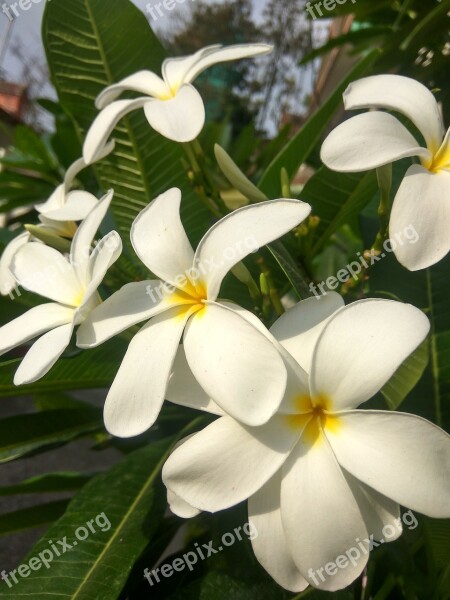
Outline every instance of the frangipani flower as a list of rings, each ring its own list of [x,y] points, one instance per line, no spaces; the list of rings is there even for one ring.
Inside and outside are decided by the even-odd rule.
[[[91,246],[98,228],[105,215],[113,195],[111,191],[101,201],[97,201],[96,205],[78,229],[73,239],[69,258],[42,243],[28,242],[15,253],[11,268],[13,274],[18,283],[24,288],[48,299],[53,302],[34,307],[21,316],[0,328],[0,353],[3,354],[41,335],[31,347],[22,361],[15,375],[14,384],[19,385],[35,382],[48,372],[70,343],[74,327],[80,324],[92,309],[101,302],[97,290],[108,269],[120,256],[122,245],[119,235],[113,231],[103,238],[91,252]]]
[[[393,240],[409,226],[414,226],[419,236],[417,243],[399,245],[394,251],[400,263],[412,271],[426,268],[440,261],[450,251],[450,143],[449,130],[446,135],[438,105],[432,93],[420,83],[406,77],[394,75],[380,75],[362,79],[351,84],[343,95],[346,110],[366,108],[383,108],[403,114],[414,124],[423,136],[426,147],[417,141],[397,118],[386,112],[373,111],[356,116],[338,126],[323,143],[321,154],[322,161],[331,169],[342,172],[357,172],[373,169],[407,157],[418,156],[421,164],[415,164],[408,169],[395,198],[390,219],[389,235]]]
[[[450,517],[450,436],[430,422],[410,414],[356,408],[380,390],[406,358],[425,338],[429,329],[428,319],[417,308],[397,302],[377,299],[359,301],[343,308],[343,301],[336,293],[330,293],[318,300],[314,298],[303,301],[281,317],[271,330],[288,367],[289,378],[286,395],[277,414],[262,427],[248,427],[225,415],[200,432],[187,439],[170,456],[163,469],[163,479],[168,489],[172,510],[181,516],[192,517],[201,510],[217,512],[249,499],[249,518],[259,534],[252,542],[257,559],[280,585],[295,592],[305,589],[308,584],[328,590],[342,589],[358,577],[367,562],[367,551],[323,578],[324,567],[370,537],[380,540],[384,526],[398,523],[399,504],[433,517]],[[168,393],[168,400],[218,414],[215,404],[200,393],[185,370],[174,374]],[[180,403],[182,388],[191,390]]]
[[[273,344],[231,303],[217,300],[222,281],[228,272],[247,255],[288,232],[309,215],[311,207],[301,201],[280,199],[242,208],[223,218],[208,231],[194,253],[181,222],[179,212],[181,192],[175,187],[154,200],[136,219],[131,229],[131,240],[136,253],[149,270],[161,279],[128,284],[97,308],[78,330],[78,345],[84,348],[96,346],[131,326],[144,321],[149,321],[133,339],[107,397],[104,416],[107,429],[115,436],[128,437],[142,433],[154,423],[161,409],[178,346],[184,330],[184,346],[189,366],[197,380],[222,408],[238,419],[254,425],[265,423],[276,411],[284,393],[287,376],[283,362]]]
[[[205,120],[205,110],[202,98],[192,83],[202,72],[214,65],[225,62],[262,55],[272,52],[272,47],[265,44],[243,44],[224,47],[217,45],[206,47],[190,56],[166,59],[162,66],[162,78],[150,71],[140,71],[105,89],[97,98],[96,105],[101,111],[88,132],[84,146],[84,159],[89,163],[107,141],[118,122],[128,113],[143,107],[150,126],[167,138],[179,142],[188,142],[194,140],[202,130]],[[115,100],[121,93],[128,90],[146,95],[133,100]]]
[[[72,239],[77,229],[75,222],[84,220],[98,203],[98,199],[93,195],[85,191],[70,191],[76,177],[87,165],[83,159],[79,159],[68,168],[62,184],[58,186],[46,202],[35,207],[39,214],[39,227],[60,237]],[[6,246],[0,258],[0,294],[9,295],[18,283],[11,272],[11,266],[14,255],[22,246],[29,242],[32,236],[27,230],[15,238]],[[114,143],[109,143],[102,148],[95,160],[100,160],[108,155],[114,149]]]

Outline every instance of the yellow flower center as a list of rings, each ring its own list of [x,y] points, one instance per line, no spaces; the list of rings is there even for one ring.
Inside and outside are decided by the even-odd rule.
[[[169,304],[179,305],[180,310],[178,318],[183,319],[187,312],[201,316],[206,309],[207,292],[205,284],[200,281],[191,282],[193,281],[186,280],[182,288],[178,289],[167,298]]]
[[[322,395],[312,398],[307,395],[301,395],[296,398],[295,403],[298,413],[286,417],[289,426],[302,431],[302,438],[308,445],[312,446],[316,443],[323,441],[323,435],[326,430],[335,433],[341,429],[342,425],[341,418],[332,413],[332,402],[327,396]]]
[[[431,172],[435,174],[442,170],[450,169],[450,145],[446,138],[438,150],[432,157],[431,159],[427,160],[423,158],[421,160],[423,166]]]

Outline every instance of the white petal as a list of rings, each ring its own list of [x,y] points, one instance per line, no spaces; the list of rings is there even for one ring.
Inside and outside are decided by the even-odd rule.
[[[201,58],[209,55],[222,47],[223,46],[219,44],[205,47],[199,50],[195,53],[187,56],[172,58],[168,58],[163,61],[162,68],[162,73],[165,81],[170,88],[175,92],[185,81],[188,72]]]
[[[358,480],[348,473],[344,472],[346,479],[358,504],[369,534],[372,535],[374,540],[390,542],[399,538],[402,532],[402,523],[400,517],[400,508],[398,504]]]
[[[179,517],[184,519],[188,519],[192,518],[196,516],[202,512],[184,501],[170,490],[167,490],[167,501],[169,505],[171,512]]]
[[[98,199],[91,193],[83,191],[74,191],[67,194],[65,205],[61,208],[45,212],[45,217],[57,221],[80,221],[86,218],[88,215],[98,203]]]
[[[335,432],[327,430],[327,436],[340,464],[355,477],[382,494],[404,506],[432,517],[450,517],[450,436],[436,426],[422,418],[410,414],[378,411],[352,411],[342,415],[342,428]]]
[[[0,328],[0,354],[3,354],[13,348],[23,344],[32,339],[52,329],[71,322],[73,317],[74,310],[55,303],[49,303],[34,307],[19,317]]]
[[[65,201],[66,190],[64,184],[60,184],[46,201],[47,202],[34,206],[38,213],[45,214],[48,212],[57,210],[61,209],[64,205]]]
[[[280,497],[281,479],[280,472],[275,475],[255,494],[249,500],[248,505],[249,521],[253,530],[252,546],[256,557],[259,562],[274,580],[285,589],[294,592],[301,592],[309,585],[300,572],[294,562],[286,541],[286,537],[283,527],[280,508]]]
[[[30,242],[24,246],[15,254],[11,268],[12,273],[23,288],[47,298],[71,306],[77,306],[83,294],[83,290],[72,266],[64,256],[54,249],[40,243]]]
[[[367,563],[368,555],[360,551],[353,554],[353,562],[347,562],[346,568],[336,568],[336,572],[330,575],[324,570],[329,563],[334,563],[338,557],[357,546],[357,539],[361,540],[367,537],[367,529],[354,496],[326,439],[322,436],[311,446],[300,441],[283,467],[281,490],[281,513],[283,525],[289,547],[295,562],[303,576],[315,587],[326,590],[333,591],[346,587],[358,577]]]
[[[413,165],[408,171],[400,186],[394,201],[390,219],[389,234],[397,260],[407,268],[412,271],[426,268],[438,262],[447,255],[450,250],[450,172],[442,170],[436,173],[432,173],[418,165]]]
[[[186,273],[192,268],[194,253],[181,222],[180,215],[181,191],[177,188],[172,188],[152,201],[138,216],[134,222],[131,231],[131,239],[135,252],[148,269],[158,277],[178,287],[182,287],[180,281],[186,280]]]
[[[30,235],[28,232],[24,232],[9,242],[6,246],[0,258],[0,291],[1,295],[7,295],[15,289],[17,284],[16,279],[11,272],[10,268],[15,254],[21,247],[28,243],[30,239]]]
[[[149,123],[155,130],[168,139],[178,142],[188,142],[194,140],[199,134],[203,128],[205,120],[205,110],[202,98],[196,89],[188,83],[179,89],[175,96],[167,100],[151,99],[144,107],[145,114]]]
[[[207,394],[228,414],[249,425],[257,426],[267,422],[278,409],[286,389],[287,375],[286,368],[276,348],[266,337],[239,314],[221,305],[210,303],[192,318],[185,331],[184,346],[187,360],[194,375]]]
[[[88,285],[90,281],[90,275],[89,270],[91,249],[94,239],[111,203],[114,193],[111,189],[101,200],[97,202],[92,210],[79,226],[71,244],[70,259],[80,281],[84,285]]]
[[[319,338],[313,357],[311,379],[311,392],[316,396],[325,395],[332,401],[333,411],[354,407],[369,399],[382,388],[404,361],[420,344],[428,333],[430,325],[426,316],[418,309],[410,305],[394,301],[378,299],[370,299],[355,302],[336,313],[329,322]]]
[[[157,418],[164,400],[171,370],[186,321],[190,317],[188,312],[181,316],[179,309],[175,308],[155,317],[141,329],[131,342],[106,399],[104,410],[105,427],[113,435],[124,438],[139,435],[151,427]]]
[[[291,230],[308,217],[311,211],[311,206],[298,200],[280,199],[244,207],[224,217],[209,230],[201,241],[195,254],[195,264],[206,279],[209,300],[215,300],[218,295],[222,281],[231,268],[251,253],[282,236]]]
[[[166,395],[166,399],[175,404],[221,416],[225,414],[223,410],[205,393],[193,375],[185,356],[184,348],[180,346],[177,352],[172,373]]]
[[[328,168],[340,172],[358,172],[374,169],[406,157],[419,156],[429,159],[432,154],[425,148],[421,148],[419,144],[404,126],[392,115],[382,112],[369,112],[355,116],[344,122],[331,132],[324,142],[321,149],[321,159]]]
[[[77,345],[82,348],[91,348],[99,345],[132,326],[147,320],[169,308],[168,304],[161,301],[157,294],[161,286],[161,281],[151,281],[135,282],[125,285],[94,310],[78,330]]]
[[[278,318],[270,330],[273,335],[307,373],[310,373],[313,352],[319,336],[333,314],[345,305],[343,298],[335,292],[330,292],[319,297],[309,298],[300,302]]]
[[[298,404],[297,400],[300,395],[309,395],[310,391],[309,384],[309,376],[290,354],[255,315],[247,310],[229,301],[221,301],[220,305],[229,308],[240,315],[262,333],[277,349],[285,364],[287,372],[287,382],[286,391],[278,412],[284,414],[298,414]]]
[[[73,322],[56,328],[40,337],[32,346],[22,361],[14,377],[14,383],[16,386],[32,383],[43,377],[53,366],[70,343],[73,330]]]
[[[240,44],[226,47],[214,46],[204,49],[195,55],[184,60],[184,64],[180,62],[174,65],[173,61],[167,61],[163,68],[164,76],[171,85],[176,85],[181,81],[184,83],[191,82],[209,67],[220,63],[254,57],[267,54],[271,52],[273,47],[266,44]],[[174,66],[178,67],[175,72]]]
[[[98,161],[104,150],[109,138],[119,121],[127,114],[139,108],[141,108],[149,101],[148,97],[132,100],[119,100],[109,105],[100,112],[92,124],[86,135],[83,147],[83,157],[87,165],[91,164]]]
[[[433,94],[422,83],[407,77],[389,74],[367,77],[350,84],[344,94],[344,103],[347,110],[366,108],[384,108],[396,111],[408,117],[422,133],[426,141],[428,147],[433,153],[438,149],[443,137],[444,129],[439,107]]]
[[[109,86],[102,91],[97,98],[96,105],[97,109],[102,109],[116,99],[123,91],[132,91],[151,96],[158,97],[163,97],[168,95],[170,91],[164,81],[153,72],[142,70],[122,79],[119,83]]]
[[[89,302],[92,296],[102,282],[108,270],[118,259],[122,251],[122,241],[119,234],[113,231],[103,238],[96,246],[90,258],[89,265],[89,270],[90,282],[86,290],[83,300],[83,305]]]
[[[245,500],[258,491],[278,470],[295,444],[301,432],[286,425],[285,417],[276,416],[266,425],[256,428],[249,428],[241,425],[230,417],[222,417],[189,439],[173,452],[163,468],[163,480],[166,486],[190,505],[209,512],[216,512],[235,505]]]

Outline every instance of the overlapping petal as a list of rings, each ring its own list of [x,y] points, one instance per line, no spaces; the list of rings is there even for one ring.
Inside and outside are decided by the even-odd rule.
[[[307,218],[311,211],[311,206],[300,201],[287,199],[279,199],[241,208],[223,218],[208,231],[200,243],[195,254],[194,264],[204,275],[207,286],[209,300],[216,300],[223,279],[230,269],[248,255],[285,234]]]
[[[100,93],[96,100],[96,108],[103,109],[112,102],[116,100],[124,91],[133,91],[141,94],[159,98],[170,95],[170,90],[164,81],[153,72],[142,70],[131,75],[121,80],[121,81],[106,88]]]
[[[394,201],[390,219],[389,232],[397,259],[409,270],[414,271],[432,266],[446,256],[450,249],[450,204],[449,200],[450,180],[450,172],[442,170],[436,173],[431,173],[421,165],[413,165],[407,172],[401,184]],[[415,234],[411,240],[406,240],[405,231],[410,231]]]
[[[203,101],[198,91],[191,84],[184,84],[173,97],[165,100],[151,99],[144,105],[144,111],[149,124],[158,132],[165,137],[171,140],[182,143],[191,141],[197,137],[203,128],[205,120],[205,109]]]
[[[13,291],[17,284],[16,279],[11,272],[11,268],[14,255],[21,247],[28,243],[30,239],[30,235],[28,232],[24,232],[9,242],[6,246],[0,258],[0,292],[2,295],[6,295]]]
[[[83,147],[83,158],[87,165],[97,161],[109,139],[114,129],[120,120],[127,114],[138,108],[142,108],[150,99],[147,97],[131,100],[119,100],[109,105],[100,112],[92,124],[86,135]]]
[[[431,156],[430,151],[422,147],[402,124],[392,115],[382,112],[367,112],[351,118],[341,124],[332,131],[323,143],[321,150],[321,158],[324,164],[331,169],[340,172],[360,172],[380,167],[406,157],[419,156],[429,160]]]
[[[124,286],[117,292],[111,296],[91,313],[78,330],[77,339],[77,345],[82,348],[91,348],[99,345],[132,326],[147,320],[168,309],[167,303],[163,302],[157,293],[162,283],[158,280],[129,283]]]
[[[222,305],[209,303],[205,308],[193,316],[186,329],[184,337],[184,345],[187,361],[194,375],[204,390],[226,413],[247,424],[256,426],[265,423],[277,410],[285,393],[287,377],[286,368],[275,346],[257,329],[239,314]]]
[[[306,372],[310,374],[313,353],[318,339],[321,333],[333,314],[344,306],[344,299],[335,292],[330,292],[325,295],[304,300],[298,303],[276,320],[270,330],[272,334]]]
[[[393,301],[377,299],[357,301],[334,315],[321,333],[314,352],[310,383],[313,396],[325,395],[332,400],[333,411],[354,407],[369,399],[377,393],[390,378],[407,357],[412,353],[425,338],[428,333],[430,325],[428,320],[422,312],[413,306]]]
[[[79,280],[84,286],[91,282],[90,261],[91,249],[94,239],[111,203],[114,193],[111,189],[101,200],[97,202],[93,209],[84,220],[77,230],[71,245],[70,257],[70,261],[75,270]]]
[[[70,343],[73,330],[73,322],[57,327],[45,334],[36,341],[22,360],[18,369],[15,374],[14,383],[17,386],[32,383],[43,377],[53,366]]]
[[[172,367],[186,321],[189,317],[189,313],[180,314],[179,308],[174,308],[161,315],[156,316],[147,323],[132,340],[109,392],[104,406],[104,419],[107,430],[116,437],[132,437],[142,433],[152,426],[159,414],[165,396]]]
[[[29,242],[20,249],[14,256],[11,271],[16,279],[23,288],[42,296],[69,306],[77,306],[84,292],[74,269],[68,260],[60,253],[54,249],[37,242]]]
[[[94,209],[98,202],[97,198],[91,193],[83,191],[72,191],[67,194],[64,205],[60,208],[52,210],[40,211],[46,218],[57,221],[80,221],[86,218],[89,213]]]
[[[433,424],[419,417],[403,413],[392,413],[380,411],[350,411],[341,417],[343,426],[337,432],[327,431],[326,435],[340,464],[356,478],[394,501],[415,511],[434,517],[450,517],[450,481],[448,474],[450,459],[450,436]]]
[[[173,371],[171,375],[166,395],[166,399],[175,404],[221,416],[225,414],[223,410],[206,394],[193,375],[186,360],[184,348],[180,346],[177,352],[173,366]]]
[[[344,93],[344,103],[347,110],[366,108],[383,108],[399,112],[409,118],[416,126],[424,137],[428,148],[433,153],[437,151],[443,138],[444,130],[442,118],[438,104],[433,94],[421,83],[408,77],[398,75],[389,74],[371,76],[351,83]]]
[[[278,470],[286,459],[299,437],[299,431],[286,428],[284,417],[275,417],[266,425],[256,428],[245,427],[226,415],[219,419],[189,439],[169,457],[163,469],[163,479],[167,487],[189,504],[205,511],[214,512],[233,506],[248,498],[258,491]]]
[[[304,577],[313,585],[325,590],[334,591],[347,586],[355,580],[363,570],[368,560],[368,555],[361,552],[343,569],[337,569],[332,576],[323,571],[325,566],[356,545],[356,539],[365,539],[368,533],[367,528],[355,498],[329,445],[325,438],[321,435],[312,446],[302,440],[290,455],[282,469],[281,500],[281,515],[286,538],[295,563]]]
[[[281,516],[280,501],[281,473],[277,472],[258,492],[249,499],[248,506],[249,520],[255,532],[252,542],[253,550],[258,561],[276,582],[284,588],[293,592],[301,592],[309,585],[307,580],[302,576],[292,557],[286,538]]]
[[[0,354],[7,352],[13,348],[23,344],[32,339],[54,328],[59,327],[72,321],[74,310],[56,303],[47,303],[32,308],[22,315],[10,322],[0,328]]]
[[[86,289],[83,300],[83,304],[87,303],[96,291],[103,280],[108,270],[118,259],[122,251],[122,241],[118,233],[114,231],[111,232],[101,240],[99,242],[92,253],[89,262],[89,283]]]
[[[138,216],[134,222],[131,231],[131,239],[135,252],[148,269],[163,280],[177,287],[181,287],[180,282],[186,281],[187,274],[193,265],[194,253],[183,226],[180,217],[181,191],[177,188],[172,188],[152,201]]]

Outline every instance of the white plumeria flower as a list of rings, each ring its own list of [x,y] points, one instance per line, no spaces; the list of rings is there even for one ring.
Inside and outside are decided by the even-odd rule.
[[[390,219],[389,235],[391,239],[398,239],[407,227],[414,226],[419,236],[416,244],[399,244],[394,251],[400,263],[412,271],[426,268],[440,261],[450,251],[450,143],[449,130],[446,135],[439,107],[432,93],[417,81],[399,75],[379,75],[362,79],[351,84],[343,95],[346,110],[366,108],[383,108],[403,114],[414,124],[423,136],[426,146],[422,146],[397,119],[389,113],[377,111],[360,114],[339,125],[326,139],[321,150],[322,162],[331,169],[341,172],[358,172],[373,169],[407,157],[418,156],[421,164],[415,164],[408,169],[395,198]]]
[[[348,585],[359,576],[368,560],[368,554],[361,551],[331,576],[324,572],[325,566],[369,539],[381,540],[385,526],[389,524],[389,542],[400,535],[399,504],[433,517],[450,517],[450,437],[435,425],[412,414],[373,410],[355,409],[375,395],[427,335],[430,325],[424,314],[412,306],[392,301],[376,299],[359,301],[343,308],[343,299],[334,292],[320,298],[312,298],[299,303],[276,322],[271,331],[288,367],[289,377],[286,395],[277,414],[265,425],[256,428],[243,425],[226,415],[182,443],[169,458],[162,471],[173,513],[190,518],[202,510],[212,512],[221,511],[248,499],[249,518],[259,534],[252,542],[258,561],[281,586],[295,592],[303,591],[308,584],[327,590],[338,590]],[[170,401],[217,414],[222,412],[189,378],[188,369],[175,370],[167,396]]]
[[[267,54],[272,51],[272,46],[264,44],[243,44],[224,47],[217,45],[206,47],[190,56],[166,59],[162,66],[162,78],[150,71],[140,71],[105,89],[97,98],[96,105],[101,111],[88,132],[85,141],[83,154],[87,163],[91,162],[107,141],[120,119],[133,110],[143,108],[149,124],[159,133],[169,139],[179,142],[188,142],[194,140],[202,130],[205,120],[205,108],[202,98],[191,83],[207,68],[220,63]],[[115,100],[121,93],[127,90],[144,94],[146,96],[131,100]]]
[[[87,165],[84,159],[78,159],[68,169],[65,175],[63,183],[59,185],[45,203],[34,206],[39,214],[39,227],[58,236],[71,239],[75,235],[76,229],[75,222],[84,220],[98,203],[98,199],[90,193],[83,191],[70,191],[76,177]],[[16,287],[18,283],[11,272],[11,266],[14,255],[22,246],[29,242],[32,236],[29,232],[24,232],[7,244],[0,258],[0,295],[9,295]],[[109,143],[103,147],[96,160],[104,159],[114,148],[114,143]]]
[[[97,346],[113,336],[138,323],[151,319],[133,339],[107,397],[104,416],[106,428],[114,435],[121,437],[135,436],[147,430],[155,421],[161,409],[178,346],[184,330],[184,345],[189,366],[200,384],[228,412],[238,419],[254,425],[265,423],[276,411],[284,393],[287,376],[282,360],[273,345],[229,303],[217,300],[222,281],[228,272],[247,255],[291,230],[309,215],[311,207],[301,201],[280,199],[242,208],[223,218],[208,231],[194,253],[180,219],[181,191],[175,187],[154,200],[136,219],[131,229],[131,239],[135,252],[149,270],[161,279],[128,284],[98,307],[79,329],[77,344],[84,348]]]
[[[28,290],[53,301],[36,307],[0,328],[0,354],[4,354],[12,349],[40,336],[27,353],[16,372],[14,380],[15,385],[31,383],[43,377],[52,367],[70,343],[74,327],[80,324],[87,316],[91,310],[101,302],[97,290],[104,277],[107,270],[120,256],[122,245],[119,235],[113,231],[103,238],[91,252],[91,246],[95,235],[108,209],[113,193],[109,192],[94,208],[80,226],[73,239],[69,258],[52,248],[37,242],[28,242],[15,253],[11,268],[14,277],[21,286]]]

